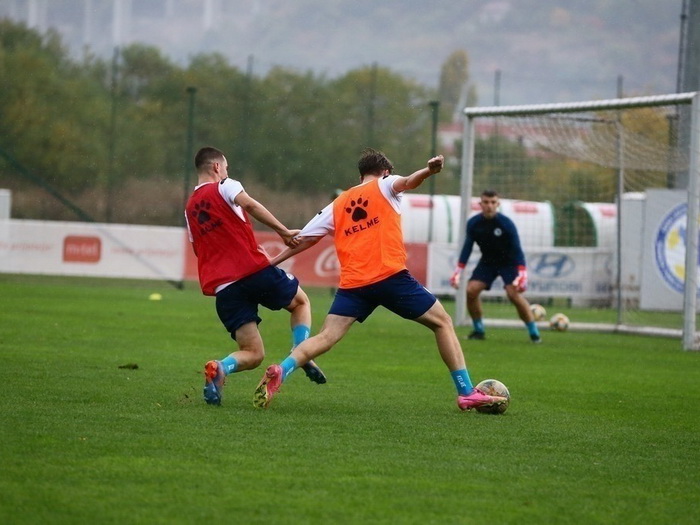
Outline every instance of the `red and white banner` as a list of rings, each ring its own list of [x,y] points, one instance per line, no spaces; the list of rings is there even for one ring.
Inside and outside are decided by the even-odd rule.
[[[182,228],[75,222],[22,220],[0,220],[0,272],[37,274],[156,279],[179,281],[184,279],[198,281],[197,262],[189,242],[186,230]],[[332,238],[326,237],[313,247],[284,262],[282,268],[296,276],[304,286],[336,287],[339,279],[339,269]],[[408,256],[407,266],[418,281],[425,284],[427,272],[427,245],[423,243],[408,243],[406,247]],[[256,232],[256,238],[270,256],[275,256],[286,248],[278,236],[271,232]]]
[[[151,279],[176,281],[185,280],[197,281],[197,263],[184,228],[109,224],[5,219],[0,221],[0,272],[38,274]],[[601,300],[610,299],[613,256],[610,251],[597,248],[549,248],[526,251],[530,276],[529,297],[568,297],[574,300]],[[458,255],[458,247],[453,244],[432,243],[429,251],[427,243],[406,243],[408,268],[416,279],[436,294],[455,294],[448,281]],[[339,266],[332,238],[324,237],[318,244],[284,262],[281,267],[298,278],[304,287],[336,287],[339,280]],[[271,257],[286,249],[280,238],[272,232],[255,232],[257,240]],[[479,255],[475,252],[464,275],[469,274]],[[490,294],[502,294],[501,285],[496,285]]]
[[[77,222],[19,220],[0,220],[0,272],[15,273],[155,279],[182,280],[184,264],[183,243],[183,229],[174,227],[140,226]]]

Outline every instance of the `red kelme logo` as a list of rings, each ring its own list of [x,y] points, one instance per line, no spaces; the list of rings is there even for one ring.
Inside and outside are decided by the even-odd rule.
[[[99,261],[101,256],[101,241],[99,237],[89,236],[68,236],[64,238],[63,249],[63,262],[95,263]]]

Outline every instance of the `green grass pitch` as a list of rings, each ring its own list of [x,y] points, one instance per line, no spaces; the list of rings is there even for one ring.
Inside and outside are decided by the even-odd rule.
[[[234,348],[216,315],[212,299],[203,297],[192,282],[182,292],[162,283],[131,281],[0,275],[0,415],[0,524],[70,523],[365,523],[409,524],[640,523],[671,524],[696,523],[700,512],[700,354],[682,351],[679,340],[606,334],[543,332],[543,345],[531,345],[524,329],[491,329],[485,342],[463,342],[473,381],[497,377],[511,389],[512,405],[502,417],[458,411],[454,388],[428,329],[379,310],[318,361],[330,380],[325,386],[312,385],[301,372],[291,377],[267,411],[252,407],[252,393],[265,368],[229,377],[222,407],[206,406],[201,397],[203,364],[210,358],[221,358]],[[291,348],[288,313],[263,311],[261,329],[268,350],[265,365],[279,361]],[[309,290],[314,310],[313,334],[318,330],[332,298],[328,290]],[[154,291],[162,294],[162,301],[147,300]],[[457,328],[462,337],[469,327]]]

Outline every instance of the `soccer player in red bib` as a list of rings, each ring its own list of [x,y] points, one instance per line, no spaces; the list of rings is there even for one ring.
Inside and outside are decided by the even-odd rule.
[[[209,404],[220,405],[225,377],[233,373],[256,368],[264,359],[264,345],[257,325],[262,321],[258,314],[259,304],[271,310],[285,309],[291,313],[292,342],[294,347],[309,337],[311,321],[310,302],[295,277],[273,266],[256,242],[249,215],[278,233],[286,245],[294,244],[292,239],[299,230],[289,230],[262,205],[245,192],[241,183],[228,177],[228,163],[224,154],[216,148],[204,147],[197,152],[195,160],[198,182],[186,205],[185,214],[188,233],[197,260],[200,286],[205,295],[216,296],[216,308],[219,318],[238,345],[238,350],[219,360],[211,360],[205,364],[204,400]],[[324,374],[312,361],[304,369],[310,380],[319,384],[327,382]]]
[[[363,322],[378,306],[382,306],[402,317],[422,324],[433,332],[441,358],[449,370],[457,392],[457,405],[463,410],[486,406],[496,406],[507,401],[503,397],[487,395],[473,387],[466,365],[464,355],[450,317],[436,297],[414,279],[406,268],[406,256],[401,227],[400,202],[404,192],[418,187],[427,178],[441,171],[444,161],[442,156],[431,158],[425,167],[406,177],[392,175],[393,165],[383,153],[367,148],[358,161],[360,184],[342,193],[303,228],[299,235],[299,245],[288,248],[271,261],[275,265],[315,244],[326,234],[332,234],[341,270],[339,287],[320,333],[298,345],[283,362],[268,367],[255,392],[254,404],[261,408],[267,407],[285,379],[298,367],[302,367],[312,359],[327,351],[341,339],[355,322]]]

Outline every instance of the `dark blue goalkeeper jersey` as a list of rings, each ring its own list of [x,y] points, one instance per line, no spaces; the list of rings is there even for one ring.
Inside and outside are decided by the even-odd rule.
[[[488,219],[480,213],[467,221],[465,241],[459,257],[459,263],[466,265],[475,242],[480,248],[482,255],[480,262],[486,264],[498,266],[511,266],[525,265],[525,257],[521,247],[518,233],[515,225],[511,219],[498,212],[493,219]]]

